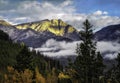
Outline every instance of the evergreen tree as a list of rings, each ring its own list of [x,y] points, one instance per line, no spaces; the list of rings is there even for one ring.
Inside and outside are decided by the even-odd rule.
[[[33,66],[32,62],[33,64],[33,58],[30,52],[29,53],[29,49],[25,46],[23,46],[23,48],[20,52],[16,57],[17,65],[16,63],[15,68],[19,71],[24,71],[24,69],[33,69],[32,64]]]
[[[82,41],[82,43],[78,44],[77,43],[77,47],[76,52],[78,56],[77,57],[74,63],[74,68],[77,73],[76,72],[75,78],[79,79],[80,81],[78,82],[86,83],[90,83],[95,82],[95,80],[99,78],[99,75],[100,77],[103,73],[103,68],[104,68],[102,56],[101,56],[100,52],[96,52],[96,43],[92,40],[93,38],[92,26],[87,19],[83,24],[84,25],[83,29],[84,30],[80,32],[81,37]]]
[[[115,75],[116,73],[116,80],[120,83],[120,54],[119,52],[116,60],[117,62],[116,71]]]
[[[116,59],[115,59],[117,62],[117,64],[113,64],[112,66],[113,67],[109,69],[106,73],[106,78],[109,79],[110,79],[110,83],[120,83],[120,54],[119,52]]]
[[[9,36],[4,32],[1,30],[0,31],[0,40],[5,40],[6,41],[10,40]]]

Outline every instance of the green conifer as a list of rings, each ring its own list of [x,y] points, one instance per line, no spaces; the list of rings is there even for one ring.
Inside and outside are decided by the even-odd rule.
[[[77,57],[74,63],[74,68],[76,72],[77,72],[75,76],[76,76],[77,79],[80,79],[80,82],[85,83],[91,83],[95,82],[94,83],[98,81],[96,81],[103,73],[104,66],[103,63],[103,59],[100,53],[101,52],[96,52],[96,42],[93,41],[93,35],[92,26],[87,19],[83,24],[83,31],[80,32],[81,40],[82,38],[82,43],[78,44],[77,43],[77,47],[76,52],[78,56]]]

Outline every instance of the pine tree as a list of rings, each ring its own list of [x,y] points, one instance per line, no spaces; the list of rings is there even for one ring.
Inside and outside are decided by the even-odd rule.
[[[5,40],[6,41],[10,40],[9,36],[4,32],[1,30],[0,31],[0,40]]]
[[[119,52],[116,60],[117,62],[116,71],[116,78],[119,83],[120,83],[120,54]]]
[[[109,69],[106,73],[106,78],[109,79],[110,79],[110,83],[120,83],[120,54],[119,52],[116,59],[115,59],[117,63],[118,64],[114,64],[113,63],[112,68]]]
[[[93,40],[93,35],[92,26],[87,19],[83,24],[84,25],[83,29],[84,30],[80,32],[81,37],[82,41],[82,43],[78,44],[77,43],[77,47],[76,52],[78,56],[77,57],[74,63],[74,68],[77,73],[76,73],[75,77],[81,81],[79,82],[86,83],[91,83],[95,81],[97,79],[103,74],[103,68],[104,68],[102,56],[101,56],[100,52],[96,52],[96,42],[93,41],[92,38]]]
[[[32,65],[33,61],[33,58],[30,52],[29,53],[29,49],[25,46],[23,46],[23,48],[20,52],[16,57],[17,64],[15,65],[15,69],[17,69],[19,71],[24,71],[24,69],[28,69],[32,70],[33,69]]]

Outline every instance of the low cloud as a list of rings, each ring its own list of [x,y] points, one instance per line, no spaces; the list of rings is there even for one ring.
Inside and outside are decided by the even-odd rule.
[[[108,59],[112,60],[116,58],[117,58],[118,53],[108,53],[110,54],[106,54],[104,57],[104,59]]]
[[[44,45],[43,44],[41,48],[36,48],[37,51],[41,51],[44,55],[46,55],[50,57],[61,57],[62,56],[67,57],[72,55],[76,55],[76,51],[75,51],[77,43],[81,42],[80,41],[72,42],[68,43],[64,41],[60,42],[57,41],[53,39],[48,40]]]
[[[97,49],[101,51],[100,52],[104,53],[104,52],[108,51],[113,52],[119,52],[120,50],[120,44],[113,42],[98,42],[97,45]]]
[[[103,42],[98,42],[97,45],[97,50],[101,52],[101,53],[105,55],[102,57],[109,59],[114,59],[118,56],[117,55],[120,51],[120,44],[119,44],[115,42],[105,42],[101,41]]]
[[[36,50],[41,52],[45,55],[51,57],[60,57],[65,56],[63,57],[73,56],[77,56],[76,51],[76,47],[78,42],[79,43],[82,41],[70,42],[68,43],[64,41],[60,42],[53,39],[48,40],[44,45],[41,46],[43,47],[37,48],[36,49]],[[97,51],[100,51],[104,59],[115,59],[117,56],[118,52],[120,52],[120,44],[113,42],[98,42],[97,45]]]

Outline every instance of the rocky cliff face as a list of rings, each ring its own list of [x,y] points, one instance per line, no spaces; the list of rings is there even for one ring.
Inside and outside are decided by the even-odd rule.
[[[18,34],[20,31],[15,27],[6,21],[4,20],[0,20],[0,30],[1,30],[8,34],[11,38],[11,39],[15,40],[13,39],[15,38],[19,35]]]
[[[30,28],[38,32],[41,32],[48,31],[58,36],[62,36],[66,34],[67,33],[73,33],[75,30],[76,32],[75,28],[70,25],[69,25],[61,20],[59,19],[60,20],[54,19],[50,20],[44,20],[35,22],[20,24],[15,26],[16,28],[21,29],[25,29]]]

